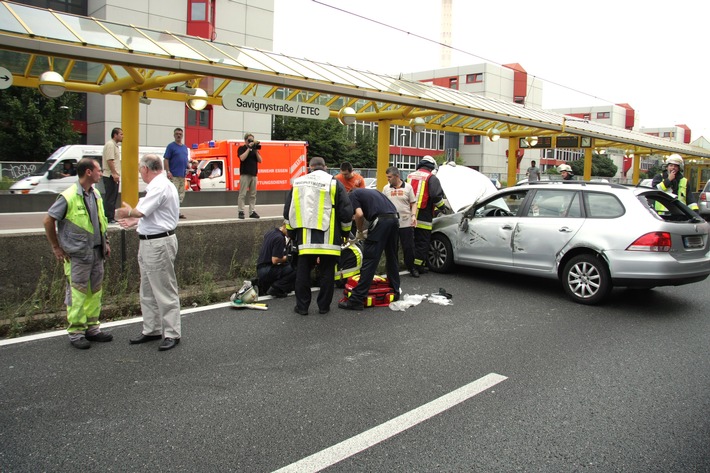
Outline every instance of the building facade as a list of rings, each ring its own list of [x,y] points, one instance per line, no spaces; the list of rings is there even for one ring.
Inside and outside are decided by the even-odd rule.
[[[273,46],[274,0],[181,0],[159,1],[129,0],[18,0],[19,3],[80,15],[89,16],[111,22],[138,25],[156,30],[203,37],[208,39],[271,50]],[[271,115],[230,111],[209,105],[203,111],[192,111],[182,102],[152,100],[150,104],[140,104],[140,130],[139,145],[144,146],[164,146],[173,140],[173,129],[179,127],[185,130],[185,142],[188,146],[213,139],[241,139],[246,132],[253,133],[257,139],[268,139],[271,135]],[[74,118],[75,127],[83,136],[83,143],[101,144],[109,139],[112,128],[121,126],[121,97],[116,95],[81,94],[85,97],[86,109]],[[204,79],[199,86],[209,93],[220,83],[215,79]],[[230,86],[238,89],[238,83]]]
[[[517,104],[524,107],[541,108],[543,92],[543,81],[532,79],[520,64],[499,65],[484,63],[480,64],[454,67],[404,74],[402,77],[426,83],[454,89]],[[470,135],[448,134],[453,136],[444,141],[456,148],[453,150],[445,149],[450,154],[457,151],[463,164],[486,174],[493,178],[501,178],[507,174],[507,140],[492,142],[480,135]],[[530,157],[524,155],[519,166],[529,166]],[[536,150],[527,150],[526,155],[532,154]]]

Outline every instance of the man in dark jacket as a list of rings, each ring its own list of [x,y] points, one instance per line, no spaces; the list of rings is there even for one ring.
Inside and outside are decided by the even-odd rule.
[[[416,170],[408,175],[407,182],[412,185],[417,199],[417,207],[416,224],[414,232],[414,263],[420,273],[428,273],[427,261],[433,220],[435,212],[445,207],[444,193],[439,180],[433,172],[436,168],[436,161],[430,156],[424,156],[419,163]]]
[[[358,283],[347,301],[338,303],[340,308],[348,310],[362,310],[364,306],[364,300],[368,293],[383,252],[385,253],[387,278],[394,290],[395,300],[399,299],[400,285],[399,268],[397,250],[397,245],[399,233],[399,216],[393,203],[383,194],[375,189],[353,189],[349,195],[354,212],[354,220],[357,226],[357,239],[364,239],[363,256],[363,262]],[[365,221],[370,222],[365,236]]]

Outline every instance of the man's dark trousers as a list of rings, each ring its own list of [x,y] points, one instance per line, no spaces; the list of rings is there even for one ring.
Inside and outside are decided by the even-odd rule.
[[[108,177],[104,176],[102,178],[105,190],[105,194],[103,198],[104,209],[105,215],[108,221],[115,220],[115,208],[118,195],[119,186],[111,176]]]

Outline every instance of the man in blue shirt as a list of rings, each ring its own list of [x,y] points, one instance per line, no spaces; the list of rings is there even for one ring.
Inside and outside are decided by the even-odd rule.
[[[165,161],[164,166],[167,171],[167,176],[177,188],[180,204],[182,204],[185,194],[185,179],[189,161],[189,150],[183,142],[184,131],[180,128],[175,128],[174,133],[175,141],[170,143],[166,148],[164,156]],[[181,212],[178,218],[183,219],[187,218]]]

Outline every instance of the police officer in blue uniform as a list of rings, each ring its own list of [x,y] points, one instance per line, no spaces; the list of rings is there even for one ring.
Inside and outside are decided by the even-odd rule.
[[[358,285],[354,288],[350,297],[347,301],[338,303],[340,308],[348,310],[361,310],[365,307],[363,302],[368,293],[383,251],[385,253],[387,277],[394,290],[395,300],[399,300],[400,288],[400,282],[397,246],[399,231],[399,217],[395,207],[386,196],[376,189],[360,188],[355,188],[348,194],[353,208],[358,238],[364,239],[363,256],[363,262]],[[370,222],[365,236],[365,222]]]

